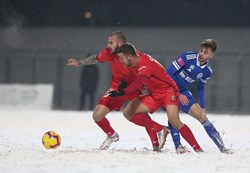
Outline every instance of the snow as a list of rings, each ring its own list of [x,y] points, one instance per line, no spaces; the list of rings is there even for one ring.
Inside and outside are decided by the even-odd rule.
[[[106,136],[92,120],[92,112],[68,111],[7,111],[2,110],[0,113],[0,173],[21,173],[34,172],[38,173],[53,172],[110,173],[123,172],[150,173],[155,172],[188,173],[194,172],[211,173],[231,173],[235,172],[250,173],[250,140],[249,127],[250,116],[228,115],[220,115],[210,114],[209,118],[220,132],[226,145],[234,150],[234,154],[231,155],[221,154],[198,121],[187,115],[181,114],[181,120],[187,124],[192,130],[197,140],[205,151],[204,153],[196,153],[192,151],[178,156],[175,152],[171,136],[168,136],[166,145],[161,153],[156,153],[152,151],[150,141],[144,129],[129,122],[122,116],[122,112],[111,112],[107,117],[113,127],[120,135],[120,141],[113,143],[109,149],[103,152],[97,149]],[[48,150],[43,147],[41,139],[43,134],[50,130],[57,132],[62,137],[62,145],[56,150]],[[156,121],[166,125],[167,121],[165,113],[158,112],[150,116]],[[186,147],[191,148],[183,139],[182,142]]]

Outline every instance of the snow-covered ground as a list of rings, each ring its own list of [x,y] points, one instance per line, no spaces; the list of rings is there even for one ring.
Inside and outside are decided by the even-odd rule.
[[[187,115],[181,114],[182,121],[189,125],[201,146],[206,151],[203,153],[197,153],[193,152],[181,155],[176,155],[171,137],[172,136],[168,136],[163,152],[159,153],[152,152],[150,141],[144,129],[129,122],[123,117],[121,112],[112,112],[107,116],[115,130],[120,134],[120,141],[111,145],[110,149],[103,151],[97,149],[106,136],[92,120],[92,112],[56,111],[0,111],[0,173],[6,173],[21,172],[25,173],[30,172],[40,173],[47,172],[65,172],[94,173],[98,172],[105,173],[128,172],[147,173],[157,172],[186,173],[200,172],[205,173],[230,173],[235,172],[246,173],[250,173],[250,116],[224,115],[209,115],[209,119],[213,122],[222,135],[227,146],[233,149],[234,153],[231,155],[221,154],[214,144],[207,135],[202,126],[195,120]],[[46,150],[42,145],[41,137],[48,130],[53,130],[61,135],[62,143],[60,147],[56,150]],[[166,125],[167,120],[164,113],[159,112],[150,116],[156,121]],[[182,140],[183,144],[190,148],[186,142]]]

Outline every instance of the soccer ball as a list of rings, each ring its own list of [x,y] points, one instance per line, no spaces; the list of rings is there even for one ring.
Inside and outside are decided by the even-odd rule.
[[[60,134],[59,136],[56,132],[52,131],[49,131],[45,133],[42,138],[42,142],[43,146],[47,149],[56,149],[60,146],[61,142],[61,139]]]

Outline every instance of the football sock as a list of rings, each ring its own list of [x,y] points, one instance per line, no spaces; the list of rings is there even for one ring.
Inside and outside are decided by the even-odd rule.
[[[153,146],[159,146],[158,139],[157,135],[155,131],[151,130],[151,128],[145,128],[150,138],[151,142]]]
[[[114,130],[111,126],[107,118],[104,117],[101,121],[97,122],[95,122],[105,133],[109,136],[113,135],[115,131]]]
[[[146,130],[149,136],[153,146],[159,146],[158,139],[157,135],[155,131],[151,130],[151,128],[149,128],[145,127]],[[147,114],[145,115],[151,119],[151,117]]]
[[[182,145],[180,141],[180,135],[179,131],[170,124],[170,122],[168,122],[168,125],[171,131],[171,135],[175,146],[175,149],[177,149],[179,145]]]
[[[152,129],[151,125],[147,125],[150,124],[154,124],[152,120],[148,114],[144,114],[140,113],[138,114],[136,114],[130,121],[137,125],[145,127],[146,130],[150,138],[151,142],[153,146],[157,146],[159,145],[158,140],[158,138],[156,132],[153,130]],[[160,124],[161,128],[162,130],[162,127]]]
[[[198,143],[197,142],[192,132],[189,127],[185,124],[179,129],[179,131],[184,139],[185,139],[194,150],[195,151],[200,151],[202,150]]]
[[[147,114],[142,113],[139,113],[135,114],[133,118],[129,120],[135,124],[136,124],[140,126],[144,126],[142,127],[148,128],[156,132],[160,132],[163,128],[163,126],[155,122],[150,118],[149,117]]]
[[[220,150],[221,152],[224,147],[224,144],[222,139],[219,133],[214,126],[209,120],[206,120],[206,121],[202,123],[202,124],[210,138],[211,138]]]

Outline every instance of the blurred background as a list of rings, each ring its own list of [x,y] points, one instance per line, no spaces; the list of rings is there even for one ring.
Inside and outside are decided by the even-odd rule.
[[[207,38],[215,38],[218,42],[218,50],[215,58],[210,62],[213,69],[213,75],[206,86],[206,108],[208,112],[249,114],[250,108],[250,77],[249,73],[250,65],[250,0],[239,0],[235,1],[221,0],[181,0],[177,1],[163,0],[76,0],[72,1],[64,0],[0,0],[0,108],[20,106],[24,107],[37,108],[63,110],[91,110],[98,100],[106,91],[109,87],[111,72],[107,63],[98,63],[97,68],[99,73],[83,77],[82,73],[83,68],[67,67],[67,60],[72,57],[78,59],[91,54],[95,54],[106,47],[108,35],[112,32],[119,30],[125,33],[129,42],[133,43],[138,49],[151,55],[166,67],[184,51],[198,51],[200,42]],[[91,96],[83,99],[82,85],[93,78],[98,81],[92,101]],[[50,103],[42,108],[43,103]],[[191,87],[195,94],[195,87]],[[39,88],[38,86],[48,86]]]

